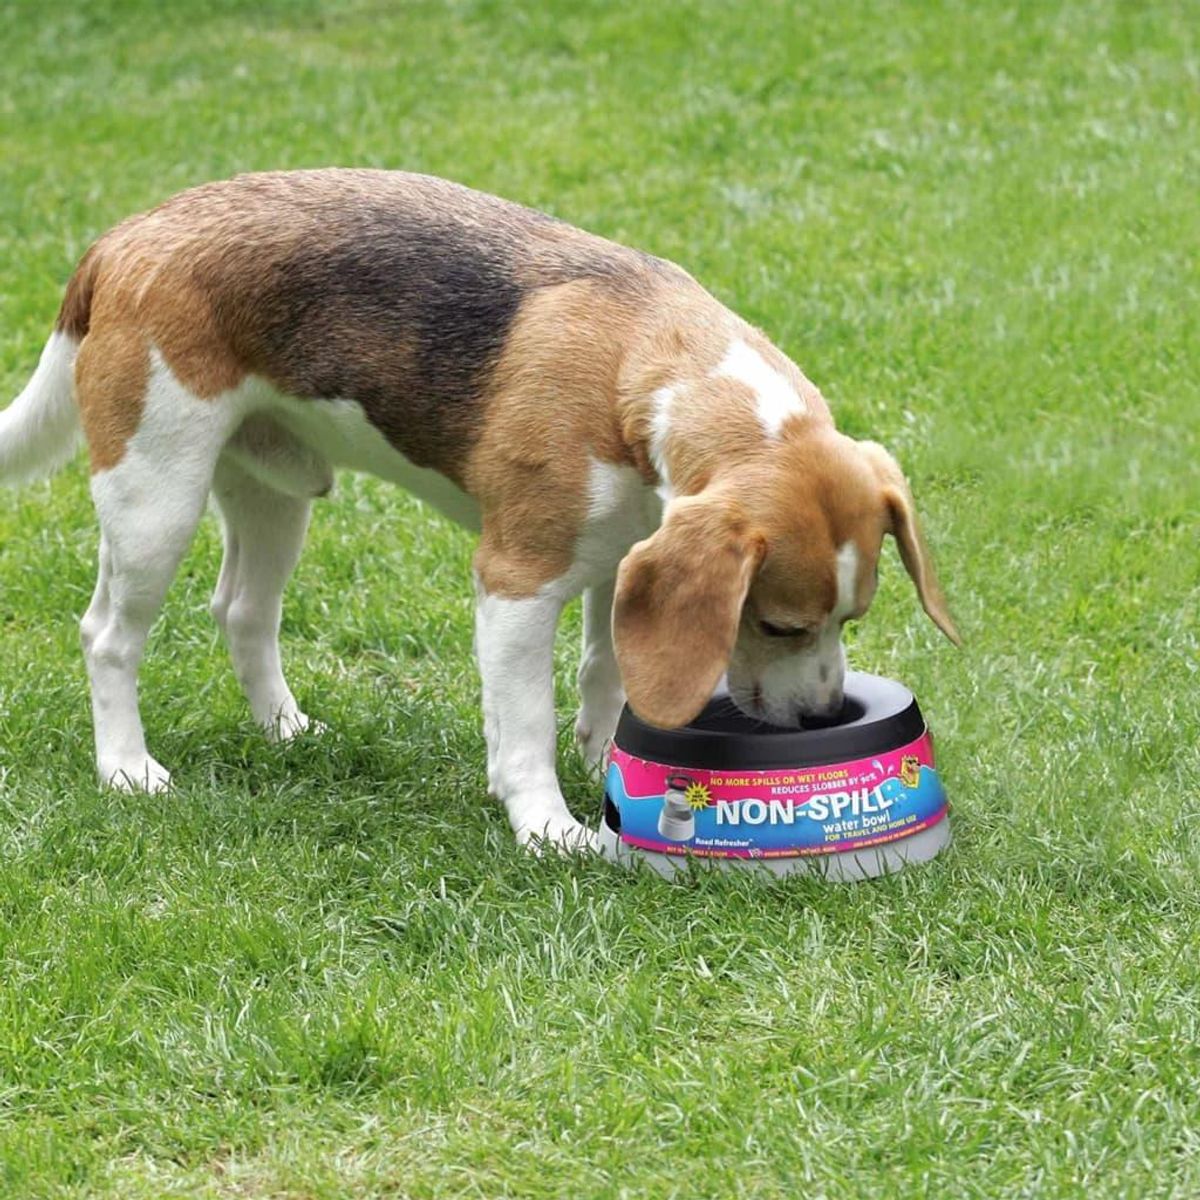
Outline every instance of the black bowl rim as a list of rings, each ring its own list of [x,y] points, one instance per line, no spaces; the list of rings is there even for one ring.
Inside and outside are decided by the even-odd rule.
[[[727,696],[715,696],[692,724],[672,731],[643,723],[626,704],[619,719],[613,744],[623,751],[646,761],[684,768],[761,770],[822,766],[867,758],[911,744],[926,732],[925,722],[913,693],[897,680],[861,672],[846,672],[845,693],[849,704],[861,707],[861,715],[837,725],[804,729],[788,729],[761,723],[737,713],[748,727],[741,732],[695,729],[695,723],[727,717],[736,712]]]

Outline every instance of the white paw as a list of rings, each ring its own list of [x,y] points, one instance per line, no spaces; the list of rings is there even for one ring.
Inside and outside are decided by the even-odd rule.
[[[607,764],[607,757],[615,732],[620,709],[616,712],[596,718],[581,710],[575,728],[575,737],[582,758],[589,769],[602,770]]]
[[[147,755],[140,759],[118,763],[102,762],[98,770],[102,786],[111,787],[125,792],[143,791],[149,793],[162,793],[170,787],[171,774],[151,756]]]
[[[537,855],[551,852],[572,854],[577,853],[592,853],[598,850],[598,836],[565,812],[539,820],[535,818],[514,828],[518,844]]]
[[[264,724],[263,728],[268,741],[279,744],[286,744],[306,732],[316,735],[326,732],[327,726],[320,722],[312,719],[297,709],[289,712],[285,711]]]

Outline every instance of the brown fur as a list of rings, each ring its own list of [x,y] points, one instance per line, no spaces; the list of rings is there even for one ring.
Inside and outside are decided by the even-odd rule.
[[[592,457],[608,463],[636,465],[622,434],[616,400],[624,350],[637,337],[638,306],[591,281],[577,281],[536,292],[521,310],[494,375],[486,422],[464,471],[464,484],[481,505],[483,531],[475,566],[488,592],[524,597],[565,572],[572,561],[576,533],[586,513],[589,465]]]
[[[881,446],[873,442],[863,441],[859,445],[871,464],[881,487],[888,517],[888,531],[895,537],[903,563],[916,588],[923,607],[929,617],[953,644],[961,646],[962,640],[950,616],[917,515],[908,483],[895,459]]]
[[[645,721],[671,728],[695,718],[728,664],[740,625],[749,642],[746,652],[766,664],[779,650],[756,629],[762,619],[786,628],[818,629],[830,617],[837,600],[836,554],[839,546],[852,541],[859,552],[854,607],[843,620],[863,615],[874,595],[882,536],[892,532],[927,613],[954,644],[961,642],[946,609],[929,554],[922,539],[907,485],[895,461],[874,443],[857,442],[822,421],[791,423],[778,444],[759,439],[757,452],[724,460],[702,491],[669,507],[666,521],[655,536],[635,546],[620,567],[614,611],[614,636],[619,664],[631,705]],[[802,649],[809,637],[790,640],[788,649]]]
[[[833,422],[823,396],[798,368],[760,333],[720,306],[709,294],[699,289],[678,290],[665,298],[653,324],[653,331],[635,356],[639,367],[627,373],[630,380],[623,427],[627,443],[643,448],[650,442],[655,390],[669,386],[686,393],[686,404],[676,406],[665,451],[672,464],[672,487],[681,494],[695,494],[731,464],[753,461],[767,448],[756,408],[756,399],[749,386],[728,377],[712,375],[733,338],[741,338],[790,381],[806,405],[806,414],[788,421],[788,426],[820,427]]]
[[[80,342],[87,334],[90,327],[92,305],[99,260],[98,248],[94,245],[83,256],[67,286],[55,326],[57,330]]]
[[[766,544],[729,493],[715,492],[672,503],[665,522],[654,536],[634,546],[620,566],[613,616],[618,665],[630,704],[643,718],[666,728],[681,725],[694,718],[710,697],[732,654],[747,590],[765,552]]]
[[[99,330],[85,338],[75,362],[76,394],[93,473],[112,468],[123,458],[127,442],[137,430],[141,419],[149,371],[149,352],[145,341],[136,328],[120,325]]]
[[[493,377],[485,424],[463,480],[482,505],[484,531],[475,565],[488,590],[515,597],[526,596],[564,573],[572,561],[576,534],[586,512],[590,459],[634,467],[650,485],[660,483],[649,456],[654,390],[674,384],[687,392],[669,447],[673,487],[682,494],[696,493],[733,464],[754,462],[766,444],[749,387],[733,379],[711,376],[731,336],[744,336],[792,380],[811,405],[808,420],[819,424],[830,420],[822,397],[787,359],[686,276],[641,293],[615,293],[589,279],[539,291],[523,306]]]

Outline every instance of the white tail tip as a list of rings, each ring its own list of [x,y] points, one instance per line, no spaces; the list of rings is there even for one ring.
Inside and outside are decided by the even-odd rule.
[[[51,474],[69,460],[76,448],[79,438],[79,415],[73,392],[73,368],[78,345],[74,338],[55,331],[47,342],[35,371],[25,388],[9,407],[0,413],[0,484],[14,484]]]

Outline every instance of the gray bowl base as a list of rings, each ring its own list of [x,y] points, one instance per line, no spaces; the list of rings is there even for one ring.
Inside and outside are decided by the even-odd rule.
[[[689,868],[690,864],[729,870],[740,870],[780,877],[803,874],[815,875],[833,882],[852,882],[898,872],[907,866],[929,861],[952,840],[947,816],[934,826],[881,846],[826,855],[763,859],[672,855],[640,850],[622,843],[618,835],[602,820],[598,831],[601,855],[624,866],[636,866],[640,861],[667,879]]]

